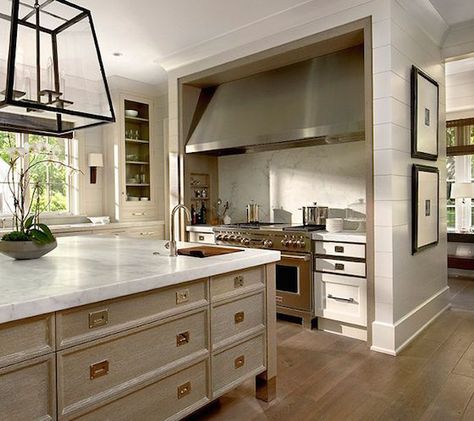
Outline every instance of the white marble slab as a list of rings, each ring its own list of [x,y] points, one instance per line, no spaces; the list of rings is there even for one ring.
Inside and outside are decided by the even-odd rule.
[[[312,233],[312,240],[327,241],[343,242],[360,243],[366,243],[366,233],[362,232],[352,231],[344,231],[336,233],[330,233],[326,231],[317,231]]]
[[[182,256],[176,257],[169,257],[165,248],[165,241],[153,240],[143,240],[106,236],[78,236],[58,239],[58,248],[50,254],[38,260],[26,261],[15,261],[0,254],[0,323],[21,319],[73,307],[181,283],[187,281],[278,261],[280,257],[280,252],[252,249],[246,249],[242,252],[202,259]],[[180,248],[196,245],[188,243],[179,243]]]

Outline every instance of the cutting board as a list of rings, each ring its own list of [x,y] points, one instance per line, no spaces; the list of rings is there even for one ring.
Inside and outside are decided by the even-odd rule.
[[[234,253],[244,251],[237,249],[220,247],[206,246],[198,246],[196,247],[184,248],[178,250],[178,254],[187,256],[203,258]]]

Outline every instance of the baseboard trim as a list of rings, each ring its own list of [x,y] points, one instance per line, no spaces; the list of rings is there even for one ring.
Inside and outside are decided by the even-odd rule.
[[[450,308],[448,293],[450,287],[446,286],[393,324],[375,321],[372,326],[373,332],[373,343],[371,350],[395,356],[398,354],[438,317],[445,311]]]

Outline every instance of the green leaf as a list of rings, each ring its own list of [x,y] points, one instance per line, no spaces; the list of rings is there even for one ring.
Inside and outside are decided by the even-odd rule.
[[[47,235],[51,243],[55,241],[55,237],[49,228],[46,224],[38,224],[38,228]]]
[[[34,242],[39,245],[43,245],[48,244],[52,242],[50,238],[43,232],[37,229],[34,229],[30,230],[30,236],[33,242]]]
[[[34,215],[30,215],[32,216],[28,217],[24,224],[26,230],[28,230],[32,227],[34,220],[35,216]]]

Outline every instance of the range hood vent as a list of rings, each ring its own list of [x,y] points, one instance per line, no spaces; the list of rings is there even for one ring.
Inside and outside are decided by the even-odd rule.
[[[363,45],[352,48],[230,82],[224,83],[216,87],[202,89],[197,106],[186,147],[186,153],[228,154],[300,146],[364,140],[364,68]]]

